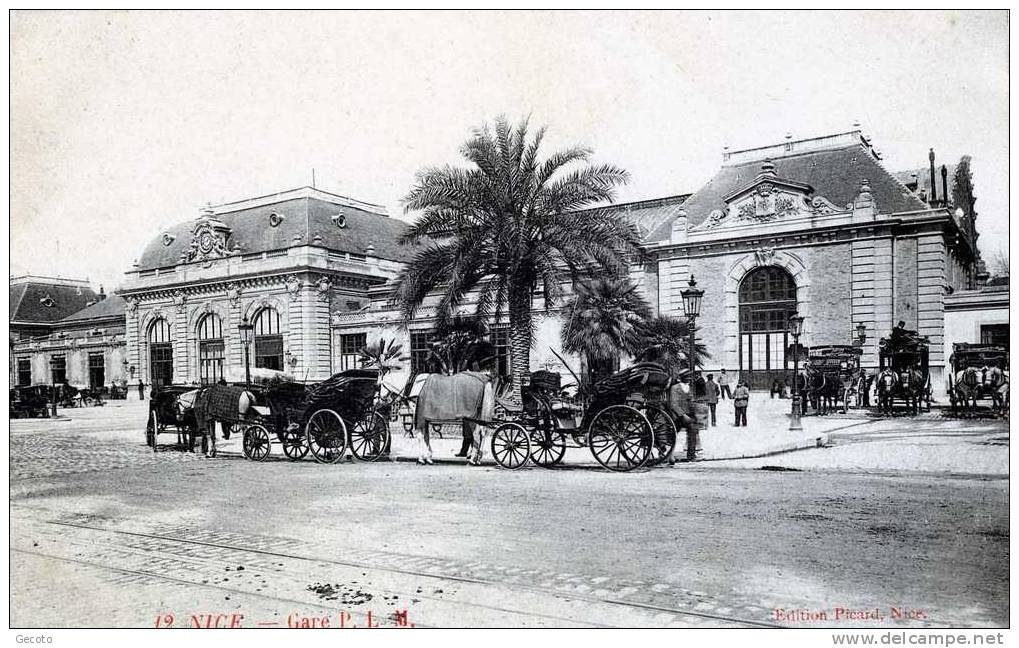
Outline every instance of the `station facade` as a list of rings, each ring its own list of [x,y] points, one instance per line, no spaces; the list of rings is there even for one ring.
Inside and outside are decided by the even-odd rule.
[[[877,341],[900,321],[930,339],[932,377],[937,391],[944,381],[946,296],[976,288],[981,281],[974,223],[955,207],[944,171],[939,179],[933,160],[923,172],[888,173],[871,143],[857,130],[823,137],[725,153],[718,173],[694,193],[602,207],[636,224],[651,260],[630,273],[655,312],[683,317],[681,293],[692,276],[705,292],[697,332],[710,355],[705,369],[739,372],[757,389],[792,371],[786,323],[793,312],[806,316],[801,345],[860,344],[859,331],[864,330],[863,365],[877,367]],[[244,350],[237,327],[246,320],[255,326],[251,365],[283,370],[300,380],[318,380],[357,364],[357,350],[381,337],[403,344],[403,367],[395,382],[424,367],[434,330],[434,313],[428,300],[411,323],[404,323],[392,296],[393,281],[414,250],[398,242],[407,225],[373,204],[308,187],[203,209],[196,218],[156,234],[127,275],[122,289],[122,374],[131,384],[204,383],[243,376]],[[565,356],[573,372],[584,372],[582,360],[561,353],[559,312],[547,312],[536,302],[536,334],[531,368],[566,372],[556,354]],[[491,337],[499,353],[499,369],[509,373],[507,322],[490,322]],[[18,343],[18,353],[30,355],[33,351]]]

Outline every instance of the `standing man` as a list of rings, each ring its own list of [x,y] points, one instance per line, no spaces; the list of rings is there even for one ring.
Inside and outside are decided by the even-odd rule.
[[[669,398],[670,411],[678,427],[686,430],[687,460],[695,460],[698,443],[698,426],[696,418],[695,407],[691,392],[691,388],[687,381],[685,374],[670,387]],[[673,452],[668,459],[669,465],[674,465],[675,461],[674,457],[675,445],[673,443]]]
[[[747,426],[747,411],[749,400],[750,392],[745,383],[740,382],[737,387],[733,395],[733,399],[735,412],[735,426]]]
[[[732,399],[732,394],[730,390],[730,377],[727,373],[725,367],[720,370],[719,383],[720,395],[723,400],[724,398]]]
[[[715,383],[713,374],[707,374],[707,381],[705,385],[705,402],[707,403],[710,413],[710,425],[713,427],[717,426],[716,417],[716,409],[720,393],[719,385]]]

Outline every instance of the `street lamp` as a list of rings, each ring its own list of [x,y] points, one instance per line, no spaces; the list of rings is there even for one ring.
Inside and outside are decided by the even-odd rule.
[[[249,358],[254,326],[248,321],[247,317],[244,317],[242,323],[238,325],[238,328],[244,348],[245,373],[246,379],[246,386],[250,388],[251,381],[250,378],[250,362]]]
[[[695,357],[696,353],[695,328],[695,322],[699,314],[704,290],[696,288],[696,282],[692,274],[688,286],[689,287],[681,291],[685,313],[687,317],[689,334],[688,358],[690,388],[693,389],[694,383]],[[690,426],[687,431],[687,458],[690,462],[696,458],[696,451],[698,442],[696,426]]]
[[[864,323],[860,323],[855,326],[856,334],[856,340],[857,346],[861,347],[865,344],[866,340],[866,327]]]
[[[789,430],[796,431],[802,430],[801,415],[801,395],[799,385],[798,362],[800,350],[799,343],[799,338],[802,332],[804,317],[795,313],[789,318],[788,325],[789,333],[793,336],[794,340],[793,348],[794,354],[793,402]]]

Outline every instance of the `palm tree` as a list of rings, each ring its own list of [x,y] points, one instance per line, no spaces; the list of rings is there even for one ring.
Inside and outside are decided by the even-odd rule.
[[[650,314],[650,307],[637,290],[636,286],[626,277],[587,279],[575,285],[575,297],[568,302],[564,310],[562,336],[564,351],[586,356],[592,383],[600,377],[593,368],[609,364],[615,367],[621,352],[634,354],[640,340],[638,333],[643,322]]]
[[[425,169],[417,174],[415,186],[404,199],[405,210],[423,212],[402,238],[402,242],[423,244],[398,277],[395,291],[408,321],[432,290],[440,295],[435,314],[441,325],[473,291],[477,296],[477,313],[481,316],[508,314],[514,398],[519,405],[523,377],[528,371],[533,332],[532,303],[534,292],[540,289],[545,310],[552,308],[562,296],[564,283],[592,270],[613,276],[623,276],[630,258],[644,259],[635,225],[604,210],[577,211],[585,207],[612,201],[617,187],[629,180],[626,170],[610,165],[589,165],[592,150],[575,146],[539,160],[544,128],[529,136],[526,119],[515,128],[501,116],[493,126],[477,129],[459,150],[469,166]]]
[[[689,352],[689,320],[660,315],[649,319],[640,325],[634,348],[635,360],[642,362],[656,362],[663,365],[673,374],[679,375],[690,369]],[[699,367],[709,356],[705,345],[698,343],[695,346],[694,365]]]
[[[493,361],[496,355],[495,346],[486,339],[488,328],[482,319],[475,317],[457,315],[448,320],[437,332],[439,338],[430,345],[432,355],[444,374],[449,375],[467,370],[475,366]]]
[[[399,360],[402,350],[402,345],[393,340],[388,341],[384,338],[380,338],[359,351],[359,359],[363,368],[377,368],[383,376],[391,371],[402,369]]]

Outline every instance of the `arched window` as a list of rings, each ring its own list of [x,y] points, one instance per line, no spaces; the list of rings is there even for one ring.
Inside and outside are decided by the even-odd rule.
[[[789,317],[797,311],[795,282],[787,271],[779,267],[767,266],[750,271],[739,286],[740,369],[742,377],[753,389],[769,389],[776,380],[792,381],[788,372],[792,367],[792,359],[787,357],[787,351],[791,341],[787,332]]]
[[[214,384],[224,376],[224,366],[225,348],[222,330],[222,319],[215,313],[208,313],[200,321],[197,328],[197,332],[199,352],[199,371],[201,384]]]
[[[158,318],[150,324],[147,335],[149,347],[150,372],[150,381],[153,387],[172,383],[173,377],[173,350],[171,330],[168,321],[163,318]]]
[[[274,308],[266,307],[258,312],[253,321],[254,331],[255,367],[266,368],[283,371],[283,340],[280,330],[280,315]]]

